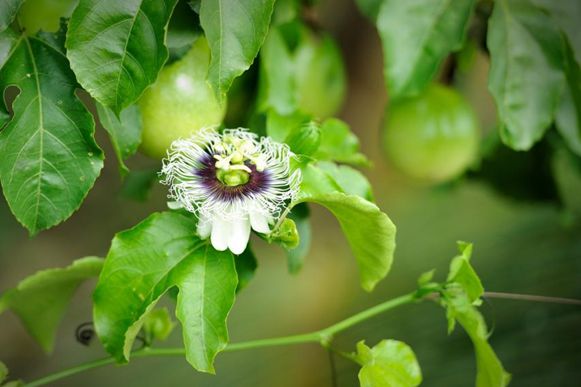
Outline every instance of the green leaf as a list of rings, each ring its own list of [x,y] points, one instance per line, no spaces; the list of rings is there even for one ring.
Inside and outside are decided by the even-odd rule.
[[[166,44],[169,51],[169,63],[181,59],[189,51],[193,44],[199,37],[202,32],[199,20],[199,15],[195,12],[187,1],[178,1],[174,9],[167,28]]]
[[[367,291],[372,291],[376,284],[388,274],[393,260],[395,245],[396,228],[387,215],[380,210],[376,205],[358,196],[336,192],[312,196],[302,200],[317,203],[327,208],[337,219],[350,245],[359,266],[361,287]]]
[[[299,200],[305,200],[311,197],[324,195],[329,193],[338,192],[343,192],[343,190],[331,175],[320,168],[314,163],[308,163],[308,164],[301,166],[302,177],[299,195]]]
[[[436,74],[444,58],[452,51],[460,49],[463,42],[465,33],[475,2],[474,0],[424,0],[414,1],[384,0],[377,17],[377,26],[382,42],[384,57],[384,73],[391,98],[395,99],[421,92],[431,81]]]
[[[271,22],[271,26],[287,23],[297,19],[300,12],[300,8],[302,4],[295,0],[276,0],[275,6]]]
[[[580,65],[573,59],[573,53],[569,44],[566,44],[564,55],[565,60],[564,65],[564,69],[567,81],[562,93],[560,102],[556,116],[556,128],[565,140],[570,149],[581,157],[581,70]]]
[[[317,163],[310,163],[302,166],[302,174],[301,189],[299,197],[306,198],[313,196],[322,195],[333,192],[339,192],[353,195],[357,195],[368,200],[373,200],[373,195],[370,183],[360,172],[348,166],[335,164],[330,162],[319,162]]]
[[[581,159],[575,156],[565,148],[561,147],[553,152],[551,162],[551,171],[556,183],[560,200],[564,208],[570,213],[577,217],[581,217],[581,195],[578,194],[581,192]]]
[[[266,127],[267,135],[277,142],[284,142],[292,132],[308,124],[311,120],[311,116],[297,111],[287,115],[277,113],[273,108],[266,113]]]
[[[299,243],[297,247],[293,249],[287,250],[287,264],[289,273],[294,274],[298,273],[302,268],[306,257],[309,251],[312,237],[310,217],[310,211],[306,203],[300,203],[294,207],[288,217],[294,221],[299,237]]]
[[[164,341],[169,336],[175,327],[175,322],[171,318],[167,309],[165,308],[154,309],[144,318],[143,329],[149,345],[153,340]]]
[[[136,226],[115,236],[94,294],[94,316],[95,328],[106,350],[120,362],[129,361],[131,348],[148,312],[154,308],[157,302],[170,288],[177,286],[179,290],[177,298],[176,314],[182,326],[187,361],[197,370],[214,373],[213,361],[217,353],[225,348],[228,340],[226,318],[234,302],[237,280],[234,258],[231,253],[215,251],[206,241],[199,240],[195,235],[196,224],[192,217],[176,212],[155,213]]]
[[[121,190],[121,196],[128,199],[143,202],[147,200],[153,187],[154,183],[158,181],[159,177],[159,167],[152,168],[141,170],[132,170],[125,176]]]
[[[33,234],[53,226],[68,218],[78,208],[93,185],[103,165],[103,154],[93,138],[94,123],[91,115],[75,94],[77,84],[62,47],[64,31],[57,34],[41,33],[32,37],[21,35],[14,44],[5,64],[0,71],[0,91],[13,84],[21,91],[13,103],[13,117],[0,133],[0,152],[2,159],[0,166],[0,179],[7,202],[17,219]],[[0,126],[6,122],[2,117],[8,117],[7,107],[0,100]],[[0,34],[0,42],[13,33],[7,30]]]
[[[384,0],[356,0],[356,3],[360,11],[367,17],[371,20],[375,21],[382,5]]]
[[[472,253],[473,245],[465,242],[458,242],[458,247],[460,255],[455,257],[451,262],[447,282],[450,283],[457,283],[463,288],[471,302],[474,302],[480,299],[484,291],[481,281],[470,263],[470,258]]]
[[[339,165],[334,163],[321,161],[316,164],[316,166],[326,173],[337,184],[340,189],[340,191],[345,193],[359,196],[367,200],[372,201],[373,199],[373,194],[371,186],[366,177],[360,172],[346,165]]]
[[[0,362],[0,384],[4,382],[8,375],[8,369],[4,363],[2,362]]]
[[[498,0],[495,4],[489,23],[487,42],[491,58],[491,64],[489,76],[489,89],[495,99],[500,120],[502,124],[501,135],[503,142],[515,150],[527,150],[542,137],[554,118],[563,82],[563,75],[561,71],[561,36],[549,16],[531,4],[529,0]]]
[[[351,131],[348,125],[339,119],[332,118],[324,121],[320,128],[321,136],[320,144],[318,150],[313,156],[320,160],[327,160],[334,161],[356,165],[369,165],[369,161],[363,154],[359,153],[359,140]]]
[[[245,251],[241,254],[235,257],[236,273],[237,271],[238,281],[237,292],[238,292],[245,288],[252,279],[258,266],[256,258],[249,245]]]
[[[24,3],[24,0],[0,0],[0,32],[6,30],[10,25],[14,19],[23,3]]]
[[[304,155],[309,156],[313,155],[320,145],[321,137],[320,130],[318,124],[313,121],[311,121],[299,127],[294,127],[287,136],[284,142],[289,145],[290,150],[297,155]]]
[[[475,307],[462,287],[458,286],[452,286],[443,292],[443,303],[447,310],[448,318],[456,321],[462,326],[469,336],[473,343],[475,351],[477,367],[476,387],[488,387],[492,386],[499,387],[507,386],[510,380],[510,374],[505,371],[501,363],[488,342],[488,334],[485,322],[482,316]]]
[[[297,105],[297,101],[295,77],[295,59],[293,54],[285,39],[282,28],[277,27],[271,29],[260,52],[259,83],[258,103],[260,110],[266,110],[271,109],[281,116],[289,115],[296,112]],[[283,136],[278,142],[284,140]],[[292,28],[295,24],[289,24]]]
[[[574,0],[532,0],[535,5],[549,13],[552,19],[552,22],[556,24],[567,38],[569,44],[573,51],[576,62],[581,66],[581,39],[579,39],[578,21],[581,16],[581,2]]]
[[[436,269],[432,269],[432,270],[425,272],[421,274],[417,281],[419,287],[422,287],[428,284],[432,281],[433,277],[435,274]]]
[[[20,36],[16,32],[10,29],[0,32],[0,71],[8,59],[12,56],[14,48],[21,42]],[[0,128],[6,123],[10,116],[9,116],[8,112],[0,108]]]
[[[124,176],[130,171],[123,161],[133,155],[137,150],[141,141],[141,117],[137,105],[132,105],[123,110],[117,118],[114,112],[98,103],[96,105],[100,121],[103,126],[109,135],[119,163],[119,170],[121,175]]]
[[[135,102],[147,87],[153,83],[168,56],[168,51],[165,45],[166,27],[177,0],[80,0],[70,19],[66,45],[68,58],[80,84],[101,104],[111,109],[117,115],[125,108]]]
[[[234,79],[249,68],[261,47],[266,37],[274,5],[274,0],[214,0],[212,1],[203,1],[200,8],[200,20],[208,41],[211,52],[211,58],[208,79],[219,98],[223,97],[230,87]]]
[[[357,353],[355,358],[362,366],[358,375],[361,387],[411,387],[418,386],[422,380],[421,370],[415,355],[411,348],[406,344],[400,341],[394,340],[383,340],[372,348],[367,347],[363,341],[357,342]]]
[[[52,351],[57,328],[76,289],[86,280],[93,277],[97,277],[103,265],[103,259],[95,257],[87,257],[75,261],[69,266],[65,268],[59,268],[40,271],[20,282],[16,288],[7,291],[0,298],[0,313],[8,309],[12,310],[20,319],[28,331],[47,353]]]

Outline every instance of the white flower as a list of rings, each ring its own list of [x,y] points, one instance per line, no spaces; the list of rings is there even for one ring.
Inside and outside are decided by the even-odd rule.
[[[241,254],[247,246],[251,229],[257,232],[267,234],[289,204],[297,195],[301,178],[300,170],[291,171],[290,160],[293,154],[285,144],[277,143],[267,137],[258,138],[258,136],[243,129],[226,129],[222,134],[210,129],[203,130],[188,139],[180,139],[173,142],[163,163],[162,174],[164,178],[163,183],[170,186],[168,197],[175,200],[183,207],[197,216],[198,220],[197,233],[203,239],[209,237],[214,248],[221,251],[228,249],[235,254]]]

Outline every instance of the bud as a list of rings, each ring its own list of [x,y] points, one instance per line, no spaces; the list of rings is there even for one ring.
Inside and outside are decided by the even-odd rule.
[[[163,341],[168,337],[176,325],[172,320],[166,307],[159,309],[155,309],[146,315],[142,328],[146,336],[146,339],[150,345],[152,340],[156,340]]]
[[[294,128],[285,139],[285,141],[289,146],[292,152],[297,154],[308,155],[313,155],[320,145],[321,137],[320,130],[317,123],[313,121],[311,121],[306,124],[298,128]]]
[[[280,243],[285,249],[290,250],[298,247],[300,240],[299,234],[295,222],[291,219],[285,218],[281,225],[277,229],[273,231],[269,238],[270,241]]]

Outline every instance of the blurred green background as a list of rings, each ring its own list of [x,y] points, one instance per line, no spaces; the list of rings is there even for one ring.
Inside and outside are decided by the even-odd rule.
[[[363,151],[372,159],[374,167],[364,171],[374,186],[377,202],[398,226],[396,259],[391,273],[371,295],[360,290],[355,262],[334,218],[320,208],[313,210],[314,243],[303,270],[295,277],[287,273],[284,253],[279,248],[254,240],[260,267],[250,285],[239,296],[228,323],[232,342],[306,332],[319,329],[388,298],[413,290],[418,275],[433,268],[444,277],[457,240],[475,242],[473,262],[487,290],[581,298],[581,224],[568,221],[557,204],[520,201],[501,196],[479,180],[463,180],[441,187],[420,187],[391,169],[379,149],[381,121],[388,101],[383,82],[381,47],[374,28],[360,16],[351,1],[329,2],[320,13],[323,25],[333,33],[342,47],[349,76],[349,92],[341,117],[346,120],[361,139]],[[147,203],[140,203],[121,197],[117,165],[102,129],[97,139],[108,155],[105,170],[79,211],[63,224],[32,238],[16,222],[0,198],[0,292],[15,286],[19,280],[39,269],[66,265],[78,257],[105,254],[114,233],[137,223],[152,211],[165,209],[165,189],[156,184]],[[134,360],[129,366],[100,368],[60,381],[54,386],[332,386],[329,355],[316,344],[221,354],[216,362],[217,376],[198,374],[181,357]],[[581,307],[495,299],[486,301],[481,309],[493,331],[491,342],[508,371],[513,374],[512,386],[579,386],[581,382]],[[371,345],[386,337],[406,341],[415,350],[424,374],[424,386],[472,386],[475,375],[474,355],[469,339],[460,328],[448,337],[443,309],[428,303],[403,307],[371,320],[337,337],[336,347],[349,352],[361,338]],[[97,342],[86,348],[75,341],[75,327],[91,319],[91,283],[81,287],[60,329],[54,354],[46,357],[12,314],[0,315],[0,359],[8,365],[14,377],[30,380],[56,370],[106,355]],[[476,109],[485,133],[495,128],[494,108],[486,88],[487,62],[479,57],[471,77],[459,76],[457,84]],[[339,386],[357,386],[357,366],[337,357],[336,372]],[[181,346],[179,328],[164,345]],[[153,165],[148,159],[137,157],[131,165],[138,167]]]

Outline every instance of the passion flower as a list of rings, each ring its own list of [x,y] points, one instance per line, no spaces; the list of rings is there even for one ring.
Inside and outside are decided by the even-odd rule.
[[[293,154],[286,144],[277,143],[267,136],[261,138],[245,129],[227,129],[220,133],[212,129],[205,129],[186,139],[179,139],[173,142],[164,161],[162,170],[163,184],[169,185],[169,197],[198,218],[197,233],[202,239],[210,238],[212,244],[215,249],[221,251],[228,249],[235,254],[241,254],[245,249],[249,240],[251,229],[259,233],[268,234],[272,232],[272,226],[277,223],[283,212],[297,195],[301,179],[300,170],[292,171],[290,162]]]

